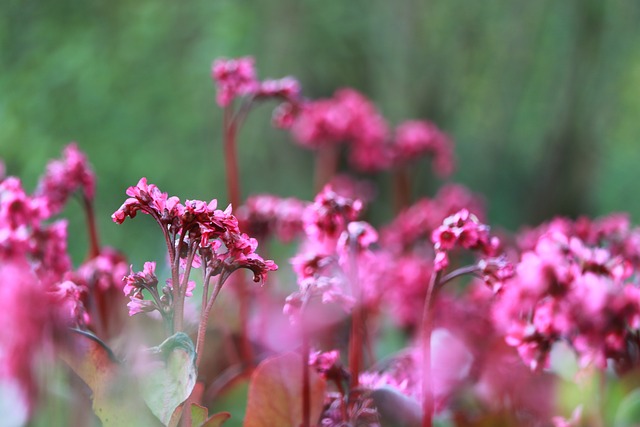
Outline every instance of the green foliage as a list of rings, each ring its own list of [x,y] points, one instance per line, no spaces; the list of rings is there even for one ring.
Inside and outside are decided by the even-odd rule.
[[[190,338],[182,332],[178,332],[165,340],[160,346],[150,349],[151,359],[145,362],[144,372],[140,376],[142,396],[152,413],[162,421],[164,425],[168,425],[176,408],[188,398],[196,384],[197,372],[195,364],[196,356],[194,345]]]

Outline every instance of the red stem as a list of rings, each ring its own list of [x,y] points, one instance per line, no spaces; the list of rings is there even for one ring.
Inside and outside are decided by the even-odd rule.
[[[232,106],[224,108],[223,122],[224,130],[224,149],[226,176],[228,195],[229,200],[234,209],[239,208],[241,201],[241,195],[236,145],[236,141],[238,122],[244,118],[242,114],[234,121]],[[249,298],[245,288],[244,276],[240,276],[236,279],[240,308],[239,306],[240,324],[240,351],[243,362],[246,366],[252,366],[254,359],[252,346],[248,336]]]
[[[100,252],[100,246],[97,228],[95,220],[95,213],[92,201],[83,194],[82,201],[85,213],[89,239],[89,248],[87,257],[88,261],[99,256]],[[92,289],[91,295],[95,305],[96,313],[96,321],[97,332],[102,336],[108,336],[108,327],[107,329],[108,320],[107,303],[105,299],[104,292]]]
[[[422,331],[421,337],[423,354],[422,372],[423,376],[422,382],[423,404],[423,418],[422,427],[432,427],[433,423],[433,413],[434,407],[431,372],[431,337],[433,326],[433,303],[435,299],[435,294],[443,271],[438,271],[431,276],[423,308]]]
[[[100,254],[100,247],[99,240],[95,218],[94,210],[92,201],[87,198],[88,197],[82,196],[83,201],[87,224],[89,237],[89,243],[90,245],[89,250],[88,259],[92,259],[96,257]]]
[[[320,192],[325,185],[336,175],[338,167],[339,151],[339,145],[329,143],[322,146],[316,151],[316,157],[314,184],[316,193]]]
[[[203,353],[207,327],[209,316],[213,305],[223,285],[223,274],[221,274],[211,296],[207,302],[206,306],[203,305],[197,334],[196,349],[196,368],[198,368],[202,357],[202,353]],[[206,291],[208,294],[208,285]],[[210,277],[205,280],[210,280]]]
[[[239,207],[241,198],[240,194],[239,175],[236,146],[237,124],[232,118],[232,111],[229,106],[224,109],[223,127],[224,125],[224,151],[226,176],[228,195],[229,201],[235,210]]]
[[[351,377],[350,382],[350,389],[353,390],[359,386],[359,374],[362,368],[363,358],[362,352],[363,348],[364,322],[364,307],[361,305],[363,300],[358,277],[357,250],[355,242],[352,242],[350,249],[350,280],[352,288],[352,292],[356,300],[352,314],[352,318],[349,345],[349,353],[348,360]]]
[[[395,169],[393,176],[394,180],[394,204],[395,212],[398,213],[407,208],[411,203],[411,182],[408,168],[405,166],[400,166]]]
[[[180,266],[180,251],[184,243],[185,237],[183,232],[180,236],[177,247],[175,248],[174,257],[171,268],[172,268],[173,300],[172,304],[173,306],[173,332],[175,333],[183,330],[184,308],[184,296],[181,291],[179,270]]]
[[[353,310],[349,346],[349,371],[351,375],[350,387],[351,391],[359,386],[359,376],[362,366],[362,310],[360,306],[356,305]]]
[[[310,427],[310,376],[309,367],[310,351],[309,338],[303,325],[302,330],[302,363],[303,387],[302,394],[303,392],[302,407],[302,427]]]

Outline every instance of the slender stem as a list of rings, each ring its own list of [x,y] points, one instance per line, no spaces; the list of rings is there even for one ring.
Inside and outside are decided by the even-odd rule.
[[[92,259],[96,257],[100,254],[100,247],[97,226],[96,226],[94,209],[92,201],[83,195],[82,197],[87,224],[88,230],[90,247],[89,248],[89,254],[88,258]]]
[[[189,244],[188,254],[187,256],[185,268],[183,275],[182,283],[180,283],[178,295],[179,295],[179,300],[177,304],[184,307],[184,303],[186,296],[188,285],[189,280],[193,262],[198,247],[198,243],[190,241]],[[183,317],[184,310],[182,310],[182,315]],[[182,245],[182,239],[181,242]]]
[[[302,342],[302,359],[303,393],[302,408],[303,420],[302,427],[310,427],[310,375],[309,368],[310,350],[309,337],[303,327]]]
[[[316,193],[321,191],[324,186],[336,175],[338,169],[339,151],[339,146],[335,144],[326,143],[318,149],[316,153],[315,173],[314,184]]]
[[[209,316],[213,305],[223,285],[226,275],[222,273],[218,276],[218,280],[203,312],[201,313],[197,336],[196,347],[196,369],[198,368],[201,360],[204,347],[204,344]]]
[[[243,121],[250,107],[251,102],[244,104],[238,113],[238,116],[234,117],[232,106],[225,107],[223,115],[224,139],[224,149],[226,178],[229,201],[234,208],[239,208],[241,201],[241,195],[236,142],[237,132],[239,121]],[[240,276],[237,280],[240,309],[240,350],[243,362],[250,367],[253,363],[253,351],[248,335],[248,326],[249,298],[245,288],[243,276]]]
[[[431,337],[433,325],[433,304],[435,299],[435,295],[443,272],[439,271],[434,274],[432,274],[425,299],[423,310],[421,339],[422,343],[423,358],[422,369],[423,418],[422,427],[432,427],[434,406],[431,373]]]
[[[354,240],[350,246],[349,260],[350,264],[349,272],[352,291],[355,298],[355,305],[352,314],[351,328],[349,342],[349,353],[348,360],[351,377],[350,382],[350,389],[356,389],[359,385],[359,376],[362,366],[363,359],[362,352],[363,348],[364,322],[364,308],[362,305],[362,294],[359,282],[357,256],[357,244]]]
[[[225,165],[228,196],[230,202],[234,208],[239,207],[241,201],[238,164],[236,146],[237,122],[233,120],[231,107],[226,107],[224,110],[223,124],[224,128],[224,147]]]
[[[395,212],[398,213],[411,205],[411,182],[407,166],[398,166],[393,173],[394,193],[394,204]]]
[[[246,119],[252,107],[253,107],[255,98],[250,96],[249,98],[245,98],[239,109],[237,111],[232,117],[231,120],[239,129]]]
[[[95,213],[92,201],[83,194],[81,200],[84,209],[89,239],[89,248],[87,256],[88,260],[94,259],[100,255],[100,246],[97,228],[95,220]],[[106,336],[108,330],[107,325],[109,320],[107,304],[104,293],[95,288],[95,283],[91,283],[94,288],[91,289],[90,296],[91,300],[96,311],[93,317],[96,329],[100,335]]]
[[[480,271],[480,267],[476,264],[471,265],[459,268],[444,276],[440,279],[437,285],[439,289],[447,283],[461,276],[468,274],[474,274]]]
[[[302,427],[310,427],[311,398],[309,361],[310,359],[310,349],[309,334],[306,325],[305,311],[308,301],[308,295],[305,295],[300,310],[300,320],[302,339],[302,381]]]
[[[180,236],[179,241],[174,253],[175,255],[171,266],[172,272],[173,316],[173,321],[174,333],[183,330],[184,306],[184,295],[181,289],[179,269],[180,259],[180,251],[184,243],[185,235],[184,231]]]

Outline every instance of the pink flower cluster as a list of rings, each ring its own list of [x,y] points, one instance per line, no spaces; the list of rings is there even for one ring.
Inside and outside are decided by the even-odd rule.
[[[250,196],[246,201],[237,211],[237,216],[243,230],[245,230],[251,235],[259,239],[263,239],[275,235],[280,241],[289,242],[302,233],[302,219],[303,213],[308,203],[294,198],[282,198],[272,195],[266,194]]]
[[[350,151],[349,155],[350,163],[355,169],[365,172],[374,172],[405,164],[425,154],[433,154],[436,173],[441,176],[448,176],[453,172],[454,166],[452,142],[446,135],[430,122],[413,120],[402,123],[396,128],[394,136],[389,129],[389,125],[370,100],[355,90],[346,88],[336,91],[332,98],[315,100],[303,104],[293,125],[292,132],[295,140],[303,146],[313,149],[339,143],[348,143]]]
[[[606,367],[608,359],[613,361],[621,372],[640,363],[637,357],[640,341],[635,331],[640,325],[640,290],[636,279],[632,280],[634,272],[629,261],[622,256],[614,256],[607,247],[588,246],[579,237],[571,237],[559,231],[550,230],[538,237],[535,248],[524,252],[516,269],[516,276],[506,283],[501,297],[496,305],[495,316],[498,327],[506,328],[507,342],[516,347],[524,361],[533,369],[547,366],[551,349],[554,343],[561,340],[569,343],[577,354],[581,365],[585,366],[592,363],[601,368]]]
[[[454,184],[447,184],[440,189],[434,198],[422,198],[406,209],[398,214],[390,224],[382,228],[381,234],[383,246],[397,253],[407,252],[416,245],[430,239],[433,231],[440,226],[445,218],[463,209],[473,212],[482,221],[484,217],[484,204],[481,198],[462,185]]]
[[[449,137],[445,134],[432,123],[425,121],[414,121],[403,122],[397,127],[393,146],[394,160],[394,164],[403,164],[412,160],[424,154],[433,154],[434,164],[434,172],[439,176],[445,177],[450,175],[453,171],[454,167],[453,158],[453,144]]]
[[[59,213],[68,199],[77,189],[81,189],[83,197],[89,201],[93,200],[95,192],[95,176],[88,163],[85,155],[78,149],[77,144],[73,143],[65,147],[62,159],[50,161],[47,167],[46,172],[40,180],[36,195],[44,198],[51,215]]]
[[[181,259],[186,257],[192,251],[191,262],[206,265],[210,270],[210,275],[214,276],[223,273],[228,274],[240,268],[246,268],[253,272],[255,281],[265,280],[268,271],[273,271],[278,268],[273,261],[263,259],[255,251],[258,245],[257,240],[240,231],[237,218],[231,213],[231,205],[223,211],[218,209],[216,199],[208,203],[197,200],[187,200],[183,206],[177,196],[170,197],[153,184],[148,184],[146,178],[142,177],[138,184],[127,189],[126,194],[130,196],[112,216],[113,221],[120,224],[128,217],[133,218],[140,211],[153,217],[162,229],[166,239],[170,242],[169,251]],[[147,304],[143,307],[138,289],[144,288],[143,284],[151,280],[153,267],[148,263],[141,279],[132,273],[135,282],[140,283],[138,287],[125,287],[125,293],[131,298],[130,315],[158,307]],[[191,264],[182,262],[182,270],[190,269]],[[189,296],[189,286],[187,282],[185,290]]]
[[[286,105],[296,104],[300,91],[299,83],[291,77],[285,77],[281,79],[268,79],[261,82],[257,80],[253,57],[243,57],[235,59],[220,58],[215,60],[212,67],[212,77],[216,83],[217,91],[217,101],[220,106],[225,107],[231,104],[233,100],[239,97],[249,96],[257,98],[277,98],[286,101]]]
[[[351,270],[353,266],[352,257],[358,258],[356,263],[363,262],[371,256],[370,246],[377,241],[377,232],[367,223],[356,220],[364,208],[361,200],[348,198],[336,193],[331,185],[327,185],[316,197],[313,203],[306,208],[303,217],[303,227],[306,237],[302,250],[291,262],[298,279],[299,290],[287,298],[285,312],[291,315],[297,314],[300,307],[315,297],[320,297],[323,303],[336,302],[348,310],[356,303],[357,299],[354,293],[354,281],[359,272]]]
[[[24,396],[24,404],[30,409],[37,394],[33,363],[42,353],[43,348],[51,347],[63,328],[70,326],[86,327],[91,320],[86,310],[87,288],[81,283],[77,283],[67,248],[67,222],[63,220],[47,222],[52,216],[61,210],[71,194],[81,187],[86,200],[91,200],[94,190],[94,178],[85,158],[74,143],[65,148],[63,159],[50,162],[35,194],[30,195],[25,192],[19,179],[9,176],[0,180],[0,274],[3,280],[0,290],[0,322],[3,326],[0,331],[0,382],[13,381]],[[40,300],[40,304],[35,310],[32,303]]]
[[[434,230],[432,234],[432,239],[436,252],[434,264],[435,271],[440,271],[445,269],[449,264],[448,252],[458,246],[470,250],[479,251],[487,256],[494,256],[498,248],[499,244],[498,237],[489,237],[489,227],[481,223],[476,216],[472,214],[466,209],[463,209],[455,214],[446,218],[441,226]]]

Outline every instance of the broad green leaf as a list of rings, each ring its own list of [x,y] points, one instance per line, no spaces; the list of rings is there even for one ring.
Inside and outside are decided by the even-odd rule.
[[[249,388],[247,409],[245,418],[244,427],[298,427],[302,422],[302,357],[294,353],[287,354],[267,359],[260,363],[252,375]],[[321,378],[311,369],[310,374],[311,424],[315,425],[319,419],[323,406],[325,385],[325,381]]]
[[[627,396],[620,404],[615,417],[614,426],[617,427],[636,427],[640,421],[640,389],[636,389]]]
[[[182,332],[178,332],[163,342],[160,346],[149,349],[149,359],[146,364],[145,371],[140,374],[141,389],[143,398],[151,411],[165,426],[169,425],[176,408],[188,398],[195,386],[197,374],[195,365],[196,355],[194,345],[190,338]]]
[[[128,425],[156,427],[160,425],[156,418],[151,414],[144,403],[139,397],[139,393],[131,375],[120,365],[112,359],[106,349],[92,339],[80,338],[76,349],[72,352],[61,352],[60,356],[71,368],[91,389],[93,396],[93,410],[102,423],[103,427],[118,427]]]

